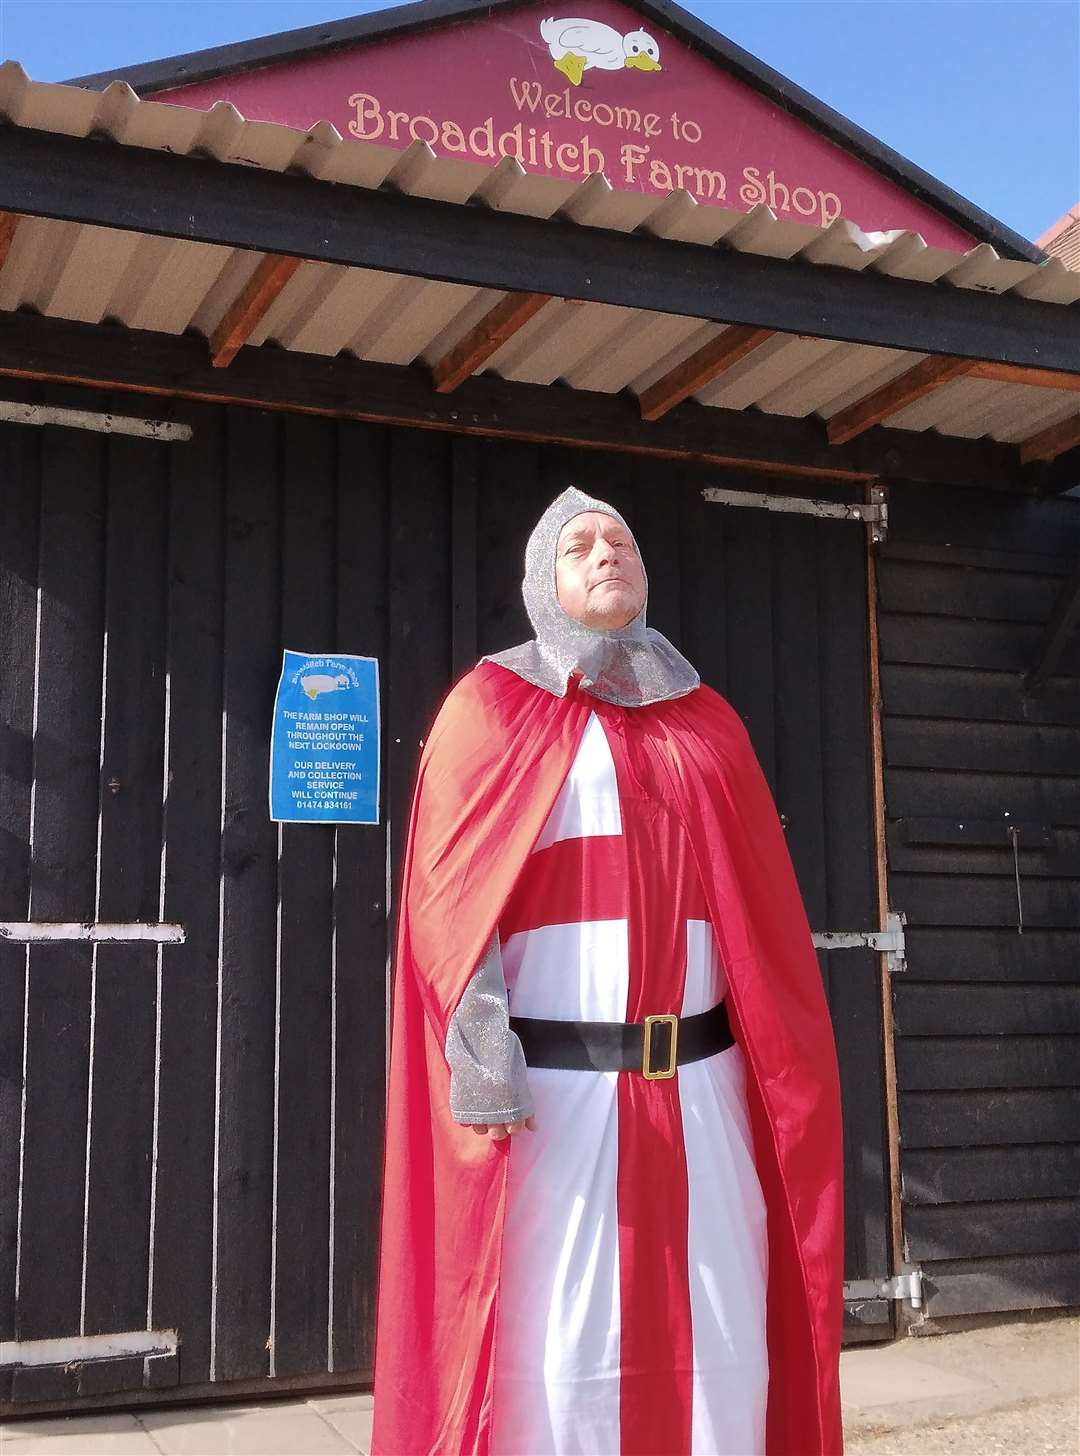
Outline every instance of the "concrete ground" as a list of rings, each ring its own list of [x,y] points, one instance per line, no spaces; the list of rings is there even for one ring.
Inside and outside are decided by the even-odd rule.
[[[909,1338],[892,1344],[846,1350],[840,1359],[847,1456],[919,1456],[942,1451],[961,1456],[1080,1456],[1080,1316],[995,1324],[959,1333]]]
[[[845,1351],[840,1364],[848,1456],[917,1456],[945,1451],[959,1456],[1080,1456],[1080,1316],[1005,1324]],[[177,1407],[128,1413],[41,1418],[0,1425],[1,1456],[320,1456],[324,1453],[368,1453],[371,1421],[371,1396],[347,1394],[247,1404]]]

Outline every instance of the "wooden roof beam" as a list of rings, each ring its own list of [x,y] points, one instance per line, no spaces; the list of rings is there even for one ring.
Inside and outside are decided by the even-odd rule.
[[[830,445],[843,444],[945,384],[970,375],[975,367],[975,361],[944,356],[930,356],[898,377],[833,415],[827,422],[826,428]]]
[[[643,391],[639,400],[642,419],[655,421],[776,335],[774,330],[743,325],[731,325],[722,332]]]
[[[1020,384],[1069,392],[1080,392],[1080,374],[1056,370],[1034,368],[988,360],[974,361],[968,377],[1010,384]]]
[[[0,271],[5,266],[12,247],[17,229],[21,219],[20,215],[12,212],[0,212]]]
[[[1039,432],[1022,442],[1020,448],[1020,457],[1023,464],[1051,460],[1080,445],[1080,413]]]
[[[503,439],[549,443],[821,479],[893,480],[966,485],[1031,495],[1016,445],[877,427],[846,446],[829,446],[820,419],[771,416],[752,410],[707,408],[691,400],[659,422],[642,422],[637,401],[624,394],[558,389],[554,412],[552,387],[503,380],[490,373],[472,377],[452,396],[435,393],[426,371],[247,345],[228,370],[212,368],[204,339],[81,323],[17,313],[8,315],[0,332],[0,377],[46,380],[149,395],[269,409]]]
[[[437,393],[450,393],[480,369],[498,350],[551,300],[551,295],[540,293],[509,293],[491,308],[478,323],[431,368],[433,385]]]
[[[227,309],[211,336],[209,343],[212,364],[217,368],[227,367],[248,340],[302,261],[299,257],[267,254],[260,261],[247,283]]]

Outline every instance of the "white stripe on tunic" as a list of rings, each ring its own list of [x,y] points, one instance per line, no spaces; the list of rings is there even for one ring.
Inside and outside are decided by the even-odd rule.
[[[694,1370],[692,1428],[692,1456],[751,1456],[764,1451],[768,1365],[764,1320],[767,1262],[765,1206],[754,1162],[745,1088],[745,1062],[741,1048],[736,1045],[708,1059],[680,1067],[678,1077],[689,1195],[688,1248]],[[681,1013],[684,1017],[706,1010],[726,995],[727,982],[711,925],[701,920],[687,921],[687,974]]]
[[[592,714],[589,719],[577,754],[533,852],[537,852],[559,841],[590,836],[621,835],[622,829],[617,780],[613,758],[605,733],[596,715]]]

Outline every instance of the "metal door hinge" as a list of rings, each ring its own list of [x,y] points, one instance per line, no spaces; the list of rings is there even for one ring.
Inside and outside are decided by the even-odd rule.
[[[871,524],[873,541],[885,540],[888,526],[887,494],[884,487],[875,486],[870,489],[870,499],[866,502],[842,502],[775,495],[759,492],[711,487],[702,489],[702,498],[712,503],[777,512],[802,514]]]
[[[77,1335],[21,1340],[0,1341],[0,1367],[14,1366],[67,1365],[79,1362],[124,1359],[135,1356],[150,1357],[177,1354],[179,1345],[178,1331],[172,1328],[160,1330],[133,1330],[91,1335]]]
[[[104,412],[28,403],[20,401],[0,400],[0,421],[42,427],[49,425],[81,429],[99,433],[124,435],[164,442],[187,442],[193,438],[193,427],[186,423],[121,415]]]
[[[827,931],[813,933],[813,942],[816,948],[830,950],[849,948],[866,947],[887,953],[890,973],[899,973],[906,969],[906,955],[904,929],[906,918],[905,912],[889,911],[886,917],[886,929],[877,931],[837,932]]]
[[[29,944],[59,942],[90,942],[97,943],[152,942],[163,944],[177,944],[186,941],[184,925],[176,923],[142,922],[80,922],[0,921],[0,940]]]
[[[881,1299],[906,1302],[915,1310],[921,1309],[923,1302],[923,1277],[921,1269],[914,1267],[886,1278],[846,1281],[843,1286],[845,1302],[857,1302],[874,1299]]]

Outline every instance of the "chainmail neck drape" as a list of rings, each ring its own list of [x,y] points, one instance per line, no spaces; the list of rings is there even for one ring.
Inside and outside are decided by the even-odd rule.
[[[646,625],[647,597],[640,613],[627,626],[612,630],[591,629],[568,615],[558,602],[555,573],[557,543],[564,524],[584,512],[598,512],[612,517],[629,531],[627,523],[613,507],[570,486],[546,509],[528,539],[525,556],[525,573],[522,587],[525,606],[536,635],[532,640],[482,659],[501,665],[527,681],[560,697],[565,696],[571,674],[581,672],[583,688],[595,697],[620,706],[635,707],[685,696],[701,684],[697,671],[662,634]]]

